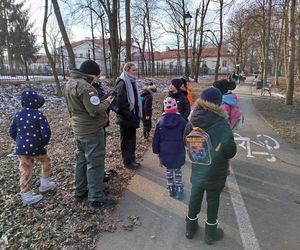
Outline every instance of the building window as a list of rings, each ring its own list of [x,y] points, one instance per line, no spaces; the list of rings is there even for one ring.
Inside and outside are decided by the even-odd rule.
[[[222,62],[222,67],[225,68],[227,67],[227,62],[228,61],[224,60]]]
[[[80,54],[80,58],[83,58],[83,54],[81,52]]]

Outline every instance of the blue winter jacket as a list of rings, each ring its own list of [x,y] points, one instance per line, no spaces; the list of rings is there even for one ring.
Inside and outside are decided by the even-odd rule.
[[[176,113],[164,113],[162,117],[159,120],[156,126],[152,143],[152,147],[153,153],[158,154],[161,164],[170,169],[177,169],[181,167],[185,162],[185,152],[183,136],[184,130],[187,122],[180,114]]]
[[[34,156],[46,154],[46,150],[45,147],[48,143],[51,136],[51,132],[49,124],[46,118],[41,111],[37,110],[44,104],[44,98],[33,91],[29,90],[22,92],[21,99],[23,109],[16,113],[11,124],[9,128],[9,134],[12,139],[16,141],[16,155],[25,155]]]

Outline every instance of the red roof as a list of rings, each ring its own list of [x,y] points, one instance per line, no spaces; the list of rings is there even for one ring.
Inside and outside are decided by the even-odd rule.
[[[185,52],[183,49],[179,50],[171,49],[173,50],[164,51],[160,52],[158,51],[154,51],[154,59],[156,60],[171,59],[175,58],[176,60],[179,56],[181,58],[185,58]],[[217,53],[218,49],[216,48],[203,48],[201,56],[204,57],[217,57]],[[227,57],[231,55],[230,51],[228,49],[222,48],[221,51],[221,56],[223,57]],[[134,55],[132,59],[133,60],[137,60],[141,58],[141,56],[139,55]],[[146,52],[144,53],[145,59],[148,59],[150,57],[150,53],[148,52]],[[190,48],[188,52],[188,57],[192,57],[192,54],[193,52]]]

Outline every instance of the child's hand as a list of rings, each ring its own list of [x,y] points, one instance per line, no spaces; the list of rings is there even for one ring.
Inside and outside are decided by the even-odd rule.
[[[150,119],[150,116],[146,116],[145,119],[148,120]]]

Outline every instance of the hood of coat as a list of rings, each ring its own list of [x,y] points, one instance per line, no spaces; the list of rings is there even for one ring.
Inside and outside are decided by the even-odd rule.
[[[43,105],[45,101],[43,96],[39,95],[34,91],[28,90],[24,91],[23,91],[21,95],[21,99],[22,107],[27,108],[37,109],[43,106]]]
[[[235,94],[231,93],[226,93],[228,94],[223,95],[222,100],[222,102],[229,105],[234,107],[237,106],[238,106],[237,100],[237,96]]]
[[[160,121],[160,125],[167,128],[173,128],[177,126],[181,121],[180,117],[181,118],[182,118],[180,114],[178,113],[163,113],[163,115]]]
[[[190,120],[190,121],[194,127],[199,127],[205,129],[209,127],[220,120],[225,119],[228,117],[226,111],[222,109],[222,107],[212,103],[203,100],[199,98],[200,99],[197,99],[195,103],[195,107],[191,115]]]

